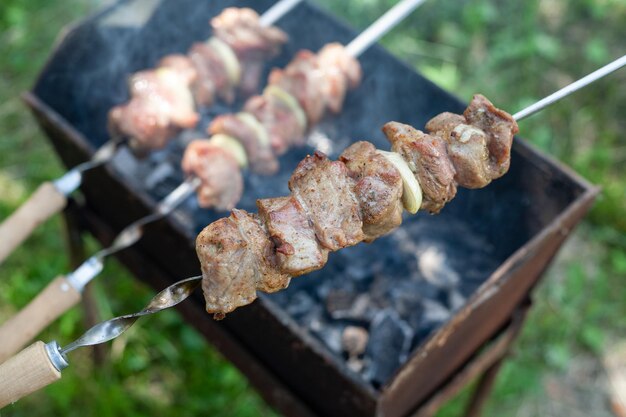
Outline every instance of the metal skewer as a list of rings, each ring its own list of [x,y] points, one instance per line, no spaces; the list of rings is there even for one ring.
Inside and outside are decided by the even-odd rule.
[[[380,17],[357,37],[346,46],[347,52],[354,57],[358,57],[373,44],[399,23],[426,0],[402,0]]]
[[[194,176],[189,178],[174,190],[157,205],[155,212],[137,220],[125,228],[119,233],[110,246],[101,250],[81,264],[77,269],[65,276],[58,276],[27,305],[16,314],[0,326],[0,363],[21,349],[46,327],[64,313],[80,301],[85,286],[103,270],[105,258],[133,245],[143,236],[144,227],[168,215],[194,192],[202,181]]]
[[[548,106],[554,103],[586,86],[623,67],[626,66],[626,54],[610,63],[584,77],[568,85],[537,102],[514,114],[513,117],[517,122],[536,113]]]
[[[177,305],[189,297],[200,284],[202,277],[198,276],[182,280],[171,285],[154,296],[150,302],[139,312],[114,318],[98,324],[94,326],[73,342],[61,349],[55,340],[46,344],[40,341],[36,342],[7,361],[0,365],[0,408],[5,406],[60,379],[62,370],[69,365],[66,355],[71,351],[80,347],[94,345],[110,341],[123,333],[135,323],[140,317],[158,312]]]
[[[40,185],[30,198],[10,216],[0,223],[0,264],[31,234],[38,225],[63,209],[67,203],[67,197],[81,185],[84,172],[100,166],[110,161],[119,147],[128,141],[126,139],[112,138],[99,149],[90,160],[75,167],[56,180],[47,181]],[[303,0],[280,0],[267,10],[260,18],[261,25],[271,26]]]

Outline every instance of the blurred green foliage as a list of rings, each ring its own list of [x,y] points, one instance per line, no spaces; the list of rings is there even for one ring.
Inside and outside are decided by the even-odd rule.
[[[541,380],[547,372],[564,373],[577,354],[600,355],[610,339],[626,334],[626,288],[622,283],[626,272],[626,199],[626,142],[622,134],[626,127],[626,88],[626,71],[621,71],[520,124],[522,136],[604,188],[603,192],[579,235],[584,255],[568,259],[564,267],[556,268],[538,290],[534,309],[512,359],[505,364],[486,412],[490,416],[510,415],[525,401],[545,395]],[[626,0],[532,0],[524,1],[468,0],[456,1],[430,0],[382,41],[383,45],[438,84],[467,100],[474,92],[482,92],[502,108],[515,111],[624,53],[624,23],[626,19]],[[87,349],[75,352],[62,381],[0,412],[2,416],[58,415],[141,416],[208,415],[266,416],[274,415],[248,386],[246,380],[173,311],[147,319],[109,346],[106,365],[95,366]],[[63,173],[48,144],[19,99],[19,93],[31,86],[62,26],[94,10],[98,2],[87,0],[52,2],[42,0],[2,0],[0,8],[0,218],[6,217],[43,181]],[[44,224],[0,269],[0,322],[23,306],[60,271],[69,271],[61,237],[62,221],[58,218]],[[103,318],[140,309],[153,293],[132,278],[116,264],[111,262],[93,289]],[[364,28],[396,1],[388,0],[318,1],[357,28]],[[67,343],[84,331],[81,309],[75,308],[42,334],[41,339]],[[469,394],[468,389],[440,413],[441,417],[458,415]]]

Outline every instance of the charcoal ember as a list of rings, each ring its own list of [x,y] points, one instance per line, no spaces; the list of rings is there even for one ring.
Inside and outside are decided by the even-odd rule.
[[[347,353],[350,358],[357,357],[363,354],[367,345],[369,334],[365,328],[357,326],[346,326],[343,331],[341,340],[342,344],[342,348],[345,353]]]
[[[313,334],[319,338],[333,353],[338,354],[342,354],[342,336],[344,325],[331,322],[327,322],[323,323],[321,321],[319,326],[313,326],[311,330]]]
[[[361,247],[351,247],[345,248],[341,251],[333,255],[336,260],[342,267],[341,275],[347,279],[358,283],[361,285],[371,282],[375,274],[379,273],[385,268],[385,260],[381,258],[379,249],[374,245],[361,245]]]
[[[433,245],[430,245],[425,248],[421,249],[418,255],[418,265],[421,273],[427,281],[438,287],[447,288],[456,287],[461,280],[459,273],[453,267],[449,261],[445,251]]]
[[[442,304],[434,300],[425,299],[423,303],[423,314],[413,340],[413,346],[417,346],[422,342],[434,331],[446,322],[451,316],[451,311]]]
[[[453,312],[457,311],[464,306],[467,299],[467,297],[462,294],[458,289],[452,289],[447,292],[447,307]]]
[[[343,288],[337,288],[331,290],[326,297],[325,302],[326,310],[331,317],[335,319],[339,319],[347,317],[356,297],[356,292]]]
[[[478,288],[481,284],[481,282],[476,282],[468,281],[464,281],[460,283],[458,287],[458,291],[467,299],[468,298],[474,293],[475,293]]]
[[[132,183],[136,185],[140,185],[137,180],[140,169],[140,165],[136,158],[130,150],[125,146],[121,146],[123,147],[119,147],[112,160],[112,164],[117,170],[128,178]]]
[[[348,368],[357,373],[361,372],[363,369],[365,365],[364,360],[360,358],[356,357],[352,357],[348,358],[347,363]]]
[[[161,199],[171,192],[175,187],[179,185],[181,181],[176,179],[176,169],[170,164],[165,162],[156,166],[152,171],[145,179],[145,185],[148,190],[160,199]]]
[[[333,299],[332,302],[343,303],[344,298],[348,298],[351,293],[353,298],[356,294],[355,284],[349,280],[341,279],[324,279],[317,281],[315,288],[315,292],[318,298],[326,303],[329,297]]]
[[[409,325],[401,319],[395,311],[391,309],[384,309],[375,316],[370,328],[369,340],[366,348],[367,368],[364,376],[377,386],[384,384],[406,359],[409,353],[413,336],[413,332]]]
[[[314,309],[315,304],[315,300],[308,294],[304,291],[298,291],[293,294],[291,294],[287,301],[285,311],[295,319],[298,320],[306,316]]]
[[[423,311],[424,310],[423,303],[425,295],[423,291],[419,291],[424,287],[429,285],[426,282],[421,284],[410,281],[406,281],[399,283],[391,289],[390,296],[393,301],[393,305],[400,317],[408,323],[413,329],[417,329],[422,319]]]
[[[377,306],[373,305],[370,295],[367,293],[361,293],[354,298],[349,309],[341,314],[336,311],[335,316],[340,319],[349,320],[369,325],[369,324],[378,310]]]
[[[371,305],[375,306],[379,309],[383,309],[391,306],[390,290],[393,286],[392,281],[394,280],[390,277],[385,275],[376,275],[370,287],[369,286],[369,291],[371,298]]]
[[[302,326],[312,331],[320,331],[323,327],[327,325],[324,315],[324,311],[323,307],[319,304],[314,304],[310,310],[301,316],[297,318],[297,322]]]

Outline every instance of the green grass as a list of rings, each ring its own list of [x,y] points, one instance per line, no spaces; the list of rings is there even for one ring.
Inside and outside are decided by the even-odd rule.
[[[504,367],[486,411],[489,416],[512,415],[525,404],[545,399],[544,381],[547,374],[565,375],[578,354],[598,357],[614,338],[626,335],[626,288],[622,283],[626,272],[626,192],[626,142],[623,136],[626,126],[626,71],[621,71],[520,124],[521,134],[595,183],[601,184],[604,190],[569,252],[538,289],[536,303],[513,357]],[[515,111],[624,53],[623,24],[626,20],[625,0],[466,1],[430,0],[381,43],[442,86],[467,100],[474,92],[484,93],[500,107]],[[75,351],[61,381],[1,412],[3,416],[60,415],[144,416],[211,415],[263,416],[273,414],[233,366],[227,363],[173,311],[147,319],[109,346],[106,364],[94,366],[88,349]],[[42,181],[58,176],[63,171],[48,143],[19,99],[19,93],[31,86],[62,26],[92,10],[94,3],[86,0],[51,2],[41,0],[3,0],[0,7],[0,219],[12,212]],[[44,224],[0,269],[0,322],[18,310],[55,276],[69,267],[61,234],[62,222],[58,217]],[[97,305],[103,317],[137,310],[154,294],[112,261],[95,285]],[[351,0],[340,2],[320,1],[356,27],[364,27],[393,3],[389,0]],[[39,338],[67,343],[84,331],[81,308],[75,308],[42,334]],[[467,391],[440,413],[441,417],[458,415],[467,396]]]

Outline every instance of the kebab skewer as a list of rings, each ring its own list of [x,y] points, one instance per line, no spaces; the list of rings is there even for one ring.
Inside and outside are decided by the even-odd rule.
[[[391,152],[378,150],[369,142],[357,142],[346,148],[337,161],[332,161],[319,151],[301,161],[289,180],[290,196],[257,200],[258,214],[235,209],[229,217],[220,219],[208,225],[197,237],[196,248],[203,272],[203,288],[207,311],[219,318],[239,307],[256,300],[257,291],[274,292],[287,287],[291,278],[323,268],[329,253],[364,241],[370,242],[401,226],[403,209],[413,214],[420,209],[437,214],[455,195],[458,186],[473,189],[482,188],[508,171],[513,137],[518,131],[517,121],[612,71],[626,65],[626,55],[613,63],[513,116],[497,108],[482,95],[476,94],[463,114],[441,113],[426,124],[426,133],[401,123],[389,121],[382,129],[391,144]]]
[[[105,258],[131,246],[141,238],[145,226],[167,215],[197,189],[199,202],[208,201],[218,208],[230,209],[238,200],[243,188],[232,182],[235,174],[241,175],[239,169],[245,161],[243,150],[239,151],[232,139],[224,135],[216,135],[209,141],[196,141],[189,144],[182,162],[183,170],[194,172],[157,206],[156,212],[136,221],[124,229],[108,248],[103,249],[87,260],[73,272],[66,276],[60,276],[53,280],[44,290],[19,312],[0,326],[0,340],[7,340],[0,347],[0,362],[15,353],[59,316],[78,303],[85,285],[102,271]],[[403,0],[386,13],[364,32],[369,44],[376,40],[375,36],[382,36],[424,0]],[[358,44],[364,45],[360,36],[355,39]],[[334,47],[330,45],[331,55]],[[378,29],[372,32],[372,28]]]
[[[131,93],[133,97],[127,105],[114,108],[110,116],[110,130],[113,137],[95,153],[91,160],[77,166],[58,179],[42,183],[30,198],[0,224],[0,263],[33,232],[37,226],[64,208],[67,202],[67,197],[80,186],[84,172],[108,162],[114,156],[116,149],[126,141],[120,138],[128,138],[140,153],[161,147],[177,130],[195,126],[198,119],[194,106],[194,95],[200,103],[209,104],[216,93],[229,98],[236,80],[241,80],[240,87],[246,94],[255,89],[261,72],[263,60],[271,57],[286,40],[286,34],[271,25],[302,0],[281,0],[273,6],[260,18],[250,9],[227,9],[212,21],[215,35],[206,43],[194,45],[189,58],[177,54],[164,58],[157,70],[140,72],[131,78]]]
[[[76,348],[106,342],[120,335],[126,330],[141,316],[157,312],[180,303],[190,295],[203,279],[205,285],[210,271],[203,270],[203,275],[182,280],[171,285],[156,295],[146,308],[136,314],[118,317],[96,325],[75,341],[61,349],[56,341],[45,344],[39,340],[7,361],[0,365],[0,394],[0,408],[12,403],[60,379],[62,370],[69,366],[66,353]],[[492,106],[490,102],[482,96],[476,94],[463,116],[444,113],[432,119],[429,123],[437,137],[450,132],[464,124],[440,123],[446,120],[457,122],[462,117],[488,131],[491,139],[495,139],[500,143],[506,143],[517,128],[517,121],[529,116],[564,97],[626,65],[626,55],[519,112],[512,116]],[[208,227],[226,221],[248,218],[249,228],[242,222],[236,233],[244,236],[245,242],[239,250],[239,254],[246,259],[258,256],[253,251],[260,246],[254,244],[247,248],[248,242],[253,242],[256,236],[261,236],[261,241],[267,239],[267,234],[250,232],[261,227],[261,222],[243,211],[234,210],[231,218],[219,220]],[[346,163],[361,172],[361,180],[368,180],[378,169],[370,170],[366,167],[358,169],[363,156],[377,158],[381,151],[373,150],[373,145],[363,142],[356,142],[342,154],[344,167],[348,170]],[[392,147],[402,139],[415,136],[428,136],[411,127],[394,122],[386,124],[385,133],[392,138]],[[270,266],[263,268],[263,282],[259,289],[263,291],[282,289],[281,279],[271,280],[275,273],[269,272],[276,269]],[[497,151],[489,161],[495,169],[482,179],[487,182],[504,174],[501,170],[504,166],[508,166],[508,160],[499,160]],[[370,229],[362,234],[366,239],[373,239],[394,228],[381,220],[382,227]],[[468,128],[460,127],[456,134],[455,141],[462,143],[469,143],[472,149],[477,133],[466,133],[466,141],[461,141]],[[241,285],[233,280],[234,276],[223,276],[225,285],[230,280],[230,295],[222,292],[223,301],[242,289]],[[388,183],[397,183],[397,177],[404,181],[402,172],[405,168],[400,168]],[[223,243],[227,243],[232,236],[217,233],[212,237],[216,241],[223,238]],[[494,136],[494,132],[502,132],[501,127],[512,132],[506,137]],[[406,203],[403,189],[401,196],[396,195],[395,207],[399,200],[406,209]],[[321,154],[306,158],[298,169],[312,158],[325,159]],[[411,195],[416,203],[420,201],[417,192]],[[208,265],[202,258],[204,254],[201,247],[199,255],[203,264]],[[488,110],[490,114],[483,117],[481,109]],[[228,259],[216,267],[227,267]],[[385,199],[391,203],[388,207],[394,207],[393,199]],[[482,124],[485,120],[493,122],[486,126]],[[268,201],[273,199],[269,199],[259,205],[268,206]],[[444,130],[435,129],[441,126],[446,126]],[[436,205],[428,210],[437,211]],[[405,166],[399,162],[393,166]],[[225,312],[217,312],[218,318]],[[477,112],[480,120],[475,119]],[[251,302],[256,295],[246,302]],[[199,237],[205,234],[206,228]],[[452,140],[452,132],[448,135]],[[263,255],[271,255],[270,251]],[[469,129],[476,129],[470,125]],[[378,177],[381,181],[385,177]],[[205,287],[205,299],[207,295]]]

